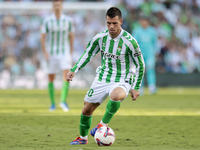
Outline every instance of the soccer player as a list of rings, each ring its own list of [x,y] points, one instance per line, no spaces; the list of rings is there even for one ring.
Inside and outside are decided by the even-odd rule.
[[[156,57],[155,59],[156,52],[156,48],[157,36],[156,30],[151,26],[150,25],[149,19],[146,17],[141,17],[140,20],[140,24],[141,26],[133,30],[133,37],[137,40],[143,55],[145,63],[148,87],[150,94],[152,94],[156,93],[156,83],[155,66]],[[140,94],[143,94],[144,92],[144,79],[143,77],[142,85],[140,89]]]
[[[61,108],[65,111],[66,111],[70,110],[66,102],[66,98],[68,94],[69,86],[69,82],[66,81],[66,76],[72,66],[71,65],[71,58],[73,50],[74,33],[73,20],[69,17],[62,13],[62,0],[53,0],[53,8],[54,14],[51,15],[45,18],[42,26],[41,33],[41,45],[47,64],[48,82],[49,80],[48,86],[48,90],[51,102],[51,105],[49,109],[50,111],[54,111],[56,109],[55,102],[54,85],[53,83],[57,72],[57,68],[61,69],[62,70],[63,78],[63,84],[61,93],[60,104]]]
[[[84,101],[84,105],[80,119],[80,123],[79,127],[80,131],[80,136],[70,143],[70,145],[84,144],[88,144],[88,134],[92,119],[92,115],[94,111],[107,97],[109,95],[110,99],[107,104],[105,113],[100,123],[89,132],[93,137],[97,129],[103,126],[107,126],[113,116],[117,111],[120,107],[121,103],[127,96],[130,91],[133,100],[136,100],[139,95],[139,90],[143,76],[145,67],[142,55],[138,44],[136,40],[126,31],[121,28],[122,23],[123,21],[121,12],[117,7],[112,7],[107,10],[106,17],[107,24],[108,30],[102,32],[93,37],[89,43],[84,53],[79,60],[73,67],[67,75],[67,81],[72,81],[72,79],[78,71],[91,61],[94,56],[99,52],[101,53],[101,66],[98,67],[96,72],[97,74],[90,88],[85,97]]]

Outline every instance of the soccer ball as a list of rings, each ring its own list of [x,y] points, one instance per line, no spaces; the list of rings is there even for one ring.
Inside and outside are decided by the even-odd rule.
[[[109,127],[100,127],[96,132],[94,136],[94,139],[96,143],[100,146],[109,146],[113,144],[115,140],[115,134],[113,130]]]

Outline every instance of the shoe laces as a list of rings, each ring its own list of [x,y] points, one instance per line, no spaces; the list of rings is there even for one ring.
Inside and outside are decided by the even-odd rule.
[[[98,128],[103,127],[103,125],[99,123],[97,126],[97,129],[100,129]]]
[[[80,137],[78,137],[73,141],[78,141],[85,140],[80,138]]]

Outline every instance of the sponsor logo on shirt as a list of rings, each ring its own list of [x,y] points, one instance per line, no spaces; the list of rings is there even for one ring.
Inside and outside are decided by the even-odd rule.
[[[135,49],[135,52],[134,57],[137,57],[141,55],[141,51],[139,47]]]
[[[105,51],[101,50],[103,56],[110,58],[116,59],[120,60],[120,56],[119,55],[115,55],[111,53],[103,52]]]

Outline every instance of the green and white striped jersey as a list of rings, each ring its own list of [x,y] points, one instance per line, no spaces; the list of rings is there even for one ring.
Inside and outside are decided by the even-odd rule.
[[[127,82],[131,84],[132,85],[132,89],[139,90],[144,73],[145,67],[144,61],[138,44],[136,40],[126,31],[122,29],[119,35],[114,39],[111,38],[109,34],[108,30],[107,30],[96,35],[89,43],[84,53],[79,60],[70,71],[77,73],[77,72],[93,59],[94,56],[99,52],[101,52],[101,64],[102,65],[97,68],[97,75],[95,79],[99,81],[107,83],[114,82]]]
[[[72,18],[69,17],[63,14],[62,13],[59,19],[60,20],[57,20],[54,14],[52,14],[44,19],[41,29],[41,32],[46,34],[46,48],[49,53],[50,54],[54,56],[65,55],[69,55],[70,53],[69,37],[69,33],[72,32],[74,32],[74,28]]]

